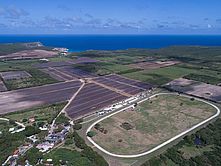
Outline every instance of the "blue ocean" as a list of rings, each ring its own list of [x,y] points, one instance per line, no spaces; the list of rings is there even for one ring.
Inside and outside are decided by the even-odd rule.
[[[74,51],[97,50],[115,50],[119,49],[138,48],[160,48],[175,45],[192,45],[215,46],[221,46],[221,35],[215,36],[217,35],[201,35],[203,36],[197,35],[0,35],[0,43],[4,43],[27,42],[34,42],[38,41],[42,43],[47,46],[60,47],[65,47],[70,49],[70,51]]]

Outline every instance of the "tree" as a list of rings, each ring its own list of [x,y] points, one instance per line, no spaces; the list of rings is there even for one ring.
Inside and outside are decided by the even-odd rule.
[[[11,119],[9,121],[10,126],[11,125],[16,125],[15,121]]]
[[[32,126],[27,126],[24,131],[25,136],[28,137],[32,135],[33,135],[37,134],[41,132],[41,130],[36,127]]]
[[[82,124],[78,123],[74,125],[73,128],[75,130],[80,130],[82,128]]]
[[[92,137],[96,135],[96,132],[92,131],[89,131],[87,134],[88,137]]]

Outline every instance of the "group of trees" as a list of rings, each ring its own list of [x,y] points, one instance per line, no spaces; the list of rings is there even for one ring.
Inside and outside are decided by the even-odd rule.
[[[40,133],[41,131],[38,127],[34,126],[26,126],[24,132],[25,136],[27,137]]]
[[[29,162],[29,164],[34,165],[41,159],[43,158],[43,154],[42,152],[38,152],[40,151],[36,148],[34,147],[32,148],[25,153],[25,155],[23,155],[20,159],[19,157],[18,163],[22,165],[25,165],[25,161],[28,160]]]
[[[204,166],[211,165],[216,166],[220,166],[221,160],[221,119],[218,119],[217,121],[212,124],[210,124],[206,127],[200,130],[194,134],[187,136],[175,146],[169,149],[164,153],[158,156],[152,158],[144,163],[142,166],[151,166],[153,165],[158,166],[165,165],[165,163],[169,160],[178,165],[187,166],[199,166],[197,165]],[[189,159],[185,159],[182,154],[182,153],[179,149],[183,147],[184,145],[187,146],[195,147],[196,148],[200,148],[208,145],[212,145],[213,148],[212,151],[207,151],[198,156],[192,157]],[[197,145],[195,141],[196,138],[200,138],[201,143],[199,144],[201,145]]]
[[[99,166],[108,166],[108,164],[105,159],[90,147],[85,143],[84,139],[80,137],[76,131],[73,134],[75,144],[78,148],[82,149],[81,154],[82,152],[82,155],[88,158],[94,165]]]

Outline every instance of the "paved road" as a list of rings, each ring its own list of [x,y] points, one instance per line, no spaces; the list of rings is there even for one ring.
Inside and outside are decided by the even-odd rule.
[[[207,119],[190,128],[185,131],[166,141],[152,149],[145,152],[139,154],[129,155],[124,155],[112,153],[106,150],[93,141],[92,138],[88,137],[87,138],[93,145],[104,153],[114,157],[125,158],[134,158],[144,156],[149,154],[165,146],[179,138],[185,135],[195,129],[205,124],[215,118],[219,116],[220,114],[220,109],[215,105],[207,101],[196,98],[195,99],[197,100],[205,103],[210,105],[216,109],[217,110],[216,114],[215,114]],[[111,114],[104,117],[95,122],[87,129],[86,133],[90,131],[94,126],[96,124],[104,120],[105,119],[110,117],[123,111],[128,109],[132,107],[131,105],[127,107]],[[150,98],[154,97],[158,95],[170,94],[174,94],[178,95],[175,93],[159,93],[138,102],[139,103],[143,102],[149,99]],[[181,96],[189,97],[190,96],[184,95]]]

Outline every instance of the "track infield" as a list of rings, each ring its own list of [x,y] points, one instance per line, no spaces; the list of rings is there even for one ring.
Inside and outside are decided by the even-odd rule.
[[[96,131],[96,135],[92,138],[88,137],[89,141],[102,151],[112,156],[130,158],[146,155],[160,148],[209,121],[218,116],[220,112],[219,108],[203,100],[190,98],[186,96],[182,96],[173,94],[159,94],[139,104],[134,110],[128,109],[111,114],[111,116],[105,117],[91,125],[88,130]],[[102,130],[98,130],[93,126],[97,123],[99,123]]]

